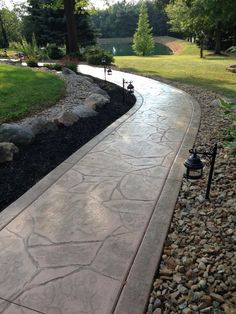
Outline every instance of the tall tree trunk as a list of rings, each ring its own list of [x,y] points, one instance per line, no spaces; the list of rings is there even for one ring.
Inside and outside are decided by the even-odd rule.
[[[75,5],[74,0],[63,0],[67,26],[67,31],[68,45],[68,49],[69,53],[74,53],[78,51],[77,36],[76,22],[75,20],[74,9]]]
[[[3,21],[1,13],[0,14],[0,23],[1,33],[2,31],[3,43],[2,41],[3,48],[8,48],[9,46],[9,42],[7,36],[7,35]]]
[[[216,27],[215,38],[215,49],[214,53],[217,54],[221,54],[221,34],[222,36],[221,28],[221,24],[222,23],[218,22]]]

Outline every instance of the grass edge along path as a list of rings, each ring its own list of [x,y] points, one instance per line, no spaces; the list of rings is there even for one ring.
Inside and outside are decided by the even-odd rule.
[[[0,64],[0,123],[9,122],[14,121],[29,115],[30,114],[40,111],[53,105],[65,95],[65,85],[62,79],[52,73],[45,72],[38,69],[25,68],[25,67]]]
[[[119,68],[123,70],[158,79],[158,77],[190,85],[197,86],[207,89],[222,95],[223,96],[231,98],[236,98],[236,74],[228,71],[226,69],[229,65],[236,64],[236,56],[216,56],[210,55],[208,51],[205,51],[205,58],[201,59],[199,56],[199,50],[196,45],[182,41],[183,49],[179,54],[171,55],[164,55],[144,57],[133,56],[125,57],[115,57],[115,63]],[[179,45],[181,40],[177,40]]]

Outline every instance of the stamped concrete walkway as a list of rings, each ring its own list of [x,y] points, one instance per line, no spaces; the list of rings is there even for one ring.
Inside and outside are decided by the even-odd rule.
[[[180,186],[183,170],[182,163],[193,143],[198,127],[200,114],[198,105],[190,96],[179,90],[144,77],[113,71],[113,75],[108,79],[122,85],[122,78],[133,81],[137,94],[137,103],[133,109],[79,150],[4,211],[0,216],[0,313],[9,314],[31,314],[35,313],[58,314],[140,314],[144,312],[153,277],[158,263]],[[82,65],[81,72],[103,77],[103,69],[93,69]]]

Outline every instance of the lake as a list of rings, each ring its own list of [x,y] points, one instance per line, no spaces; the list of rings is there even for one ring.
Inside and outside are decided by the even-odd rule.
[[[101,47],[115,56],[130,56],[135,55],[132,49],[132,44],[130,43],[118,43],[116,40],[114,43],[110,42],[109,43],[105,43],[103,42],[98,44],[101,46]],[[171,50],[168,47],[158,43],[155,43],[155,48],[153,54],[154,55],[168,55],[172,54]]]

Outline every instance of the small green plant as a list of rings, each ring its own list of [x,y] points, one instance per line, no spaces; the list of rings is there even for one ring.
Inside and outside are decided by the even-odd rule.
[[[85,58],[88,63],[88,64],[97,65],[101,65],[102,63],[102,59],[105,58],[106,60],[106,64],[109,65],[113,62],[114,62],[114,59],[112,55],[103,49],[97,46],[93,47],[91,47],[85,50],[84,54],[85,56]]]
[[[64,51],[55,44],[48,44],[46,48],[49,58],[55,60],[62,59],[65,55]]]
[[[234,107],[235,103],[226,101],[227,100],[221,99],[220,100],[220,106],[224,109],[231,109],[233,105]]]
[[[27,58],[26,64],[27,62],[27,66],[32,67],[38,67],[38,63],[37,60],[33,58],[29,58],[28,60]]]
[[[60,64],[57,63],[53,64],[45,64],[43,65],[49,69],[49,70],[53,70],[60,71],[62,70],[62,65]]]
[[[77,72],[77,64],[73,63],[64,63],[64,67],[65,67],[75,72],[76,74]]]
[[[27,42],[27,40],[23,37],[21,40],[21,42],[11,44],[11,47],[18,51],[20,51],[24,56],[26,60],[43,60],[48,59],[48,55],[46,49],[40,48],[38,46],[36,40],[35,35],[33,34],[31,42]]]

